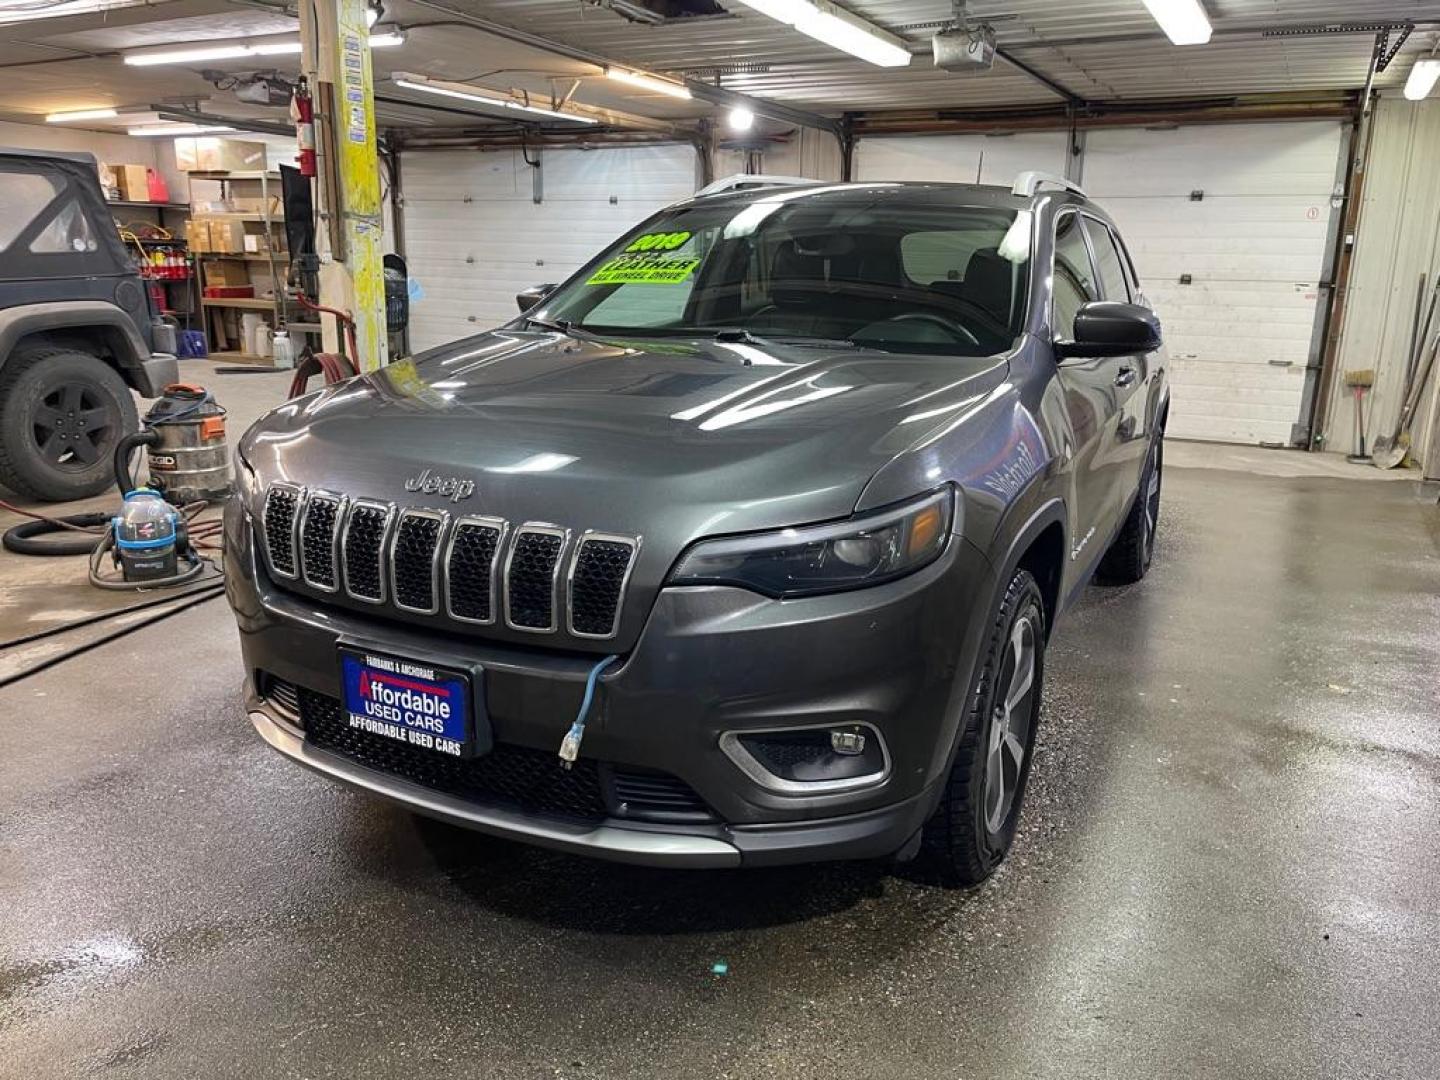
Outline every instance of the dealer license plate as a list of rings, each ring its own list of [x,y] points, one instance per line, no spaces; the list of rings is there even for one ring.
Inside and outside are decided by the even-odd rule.
[[[475,751],[471,680],[469,673],[383,654],[341,648],[340,652],[343,692],[349,728],[453,757],[470,757]]]

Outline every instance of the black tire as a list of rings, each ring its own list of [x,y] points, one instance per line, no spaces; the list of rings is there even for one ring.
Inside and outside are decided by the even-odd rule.
[[[919,868],[944,884],[973,887],[987,878],[999,865],[1011,846],[1029,773],[1043,685],[1045,642],[1045,614],[1042,596],[1034,577],[1022,568],[1011,578],[991,632],[963,721],[959,744],[935,814],[923,829]],[[1017,695],[1015,674],[1021,671],[1028,642],[1030,679],[1023,693]],[[999,787],[994,779],[998,764]]]
[[[1163,434],[1153,440],[1135,499],[1119,533],[1097,568],[1096,579],[1103,584],[1122,585],[1138,582],[1145,576],[1153,560],[1155,539],[1160,509],[1161,481],[1163,477]]]
[[[48,501],[66,501],[97,495],[114,483],[113,454],[122,435],[138,430],[137,412],[131,392],[115,369],[93,354],[55,347],[15,354],[0,369],[0,483],[27,497]]]

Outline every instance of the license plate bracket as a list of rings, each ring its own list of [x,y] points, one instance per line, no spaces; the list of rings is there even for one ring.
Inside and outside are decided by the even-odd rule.
[[[439,663],[423,658],[399,656],[387,651],[343,644],[338,648],[342,697],[349,728],[443,757],[468,759],[489,751],[492,740],[483,694],[483,670],[477,666]]]

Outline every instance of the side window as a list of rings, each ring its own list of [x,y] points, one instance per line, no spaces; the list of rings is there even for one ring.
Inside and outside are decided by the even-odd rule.
[[[1122,258],[1112,234],[1108,227],[1096,220],[1087,218],[1085,224],[1094,252],[1099,281],[1104,299],[1128,302],[1131,298]]]
[[[1083,234],[1079,216],[1069,212],[1057,221],[1054,260],[1053,287],[1052,330],[1064,339],[1073,337],[1075,315],[1084,303],[1098,299],[1090,257]]]
[[[7,249],[35,220],[36,216],[52,202],[60,191],[60,186],[54,178],[36,173],[17,172],[13,173],[0,173],[0,206],[5,210],[0,216],[0,251]]]
[[[34,253],[50,253],[69,252],[88,253],[98,250],[98,245],[87,220],[77,203],[70,202],[60,210],[30,244],[30,251]]]

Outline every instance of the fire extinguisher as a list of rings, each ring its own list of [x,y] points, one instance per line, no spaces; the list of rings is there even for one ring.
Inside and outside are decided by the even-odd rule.
[[[302,176],[313,177],[317,175],[314,123],[314,108],[306,77],[301,76],[294,92],[290,110],[292,118],[296,125],[296,133],[299,149],[299,169]]]

